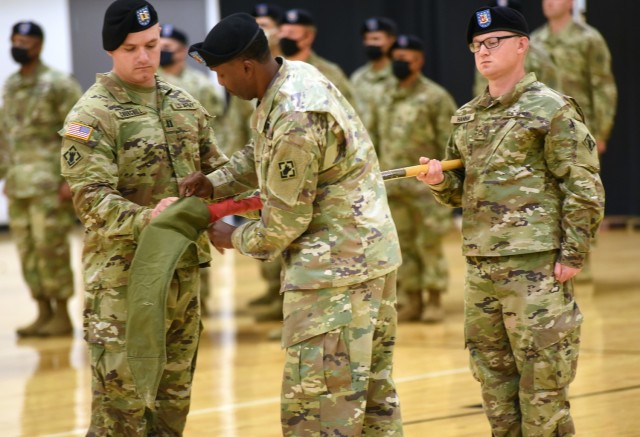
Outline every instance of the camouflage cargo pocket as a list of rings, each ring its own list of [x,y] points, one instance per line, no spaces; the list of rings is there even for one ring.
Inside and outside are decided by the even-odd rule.
[[[313,337],[287,348],[287,353],[285,365],[283,387],[283,398],[292,400],[296,399],[313,398],[322,395],[341,393],[352,391],[352,372],[347,343],[345,337],[344,326]]]
[[[579,352],[579,346],[580,328],[578,327],[566,335],[559,341],[555,343],[537,351],[535,357],[531,360],[532,372],[533,390],[550,390],[563,388],[570,384],[575,377]]]
[[[126,307],[126,287],[119,287],[96,290],[93,291],[94,295],[90,303],[90,307],[85,311],[85,317],[84,324],[86,341],[91,344],[100,344],[112,350],[119,350],[124,348],[125,340],[125,327],[127,314]]]

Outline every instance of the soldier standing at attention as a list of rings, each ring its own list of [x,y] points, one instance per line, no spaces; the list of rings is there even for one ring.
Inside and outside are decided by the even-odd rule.
[[[146,408],[133,380],[126,354],[127,288],[130,268],[140,234],[167,202],[165,198],[178,195],[178,182],[194,171],[210,172],[228,160],[218,152],[209,114],[190,94],[157,78],[161,47],[157,14],[152,5],[143,0],[116,0],[106,9],[102,33],[103,46],[113,61],[112,72],[97,75],[96,81],[70,112],[63,127],[62,172],[70,185],[76,210],[86,230],[83,256],[85,291],[84,336],[89,346],[92,375],[92,402],[91,423],[87,436],[113,436],[182,435],[189,409],[191,388],[200,331],[199,266],[210,261],[209,248],[206,236],[199,240],[197,256],[181,258],[168,290],[166,313],[166,363],[153,408]]]
[[[287,11],[284,15],[280,30],[280,48],[283,55],[287,60],[295,60],[305,62],[314,66],[334,84],[351,104],[355,104],[355,97],[350,83],[347,77],[339,66],[319,56],[312,50],[312,46],[317,34],[317,28],[311,13],[303,9],[292,9]]]
[[[599,155],[605,153],[609,137],[613,127],[617,103],[617,89],[611,68],[611,55],[605,40],[599,32],[591,26],[574,20],[572,16],[573,0],[542,0],[543,13],[549,22],[531,34],[532,41],[542,45],[549,52],[559,71],[560,87],[563,93],[574,98],[583,110],[587,126],[595,139]],[[581,274],[576,279],[581,282],[592,281],[590,256],[588,256]]]
[[[451,130],[450,120],[457,107],[455,101],[445,89],[424,76],[421,71],[424,64],[424,45],[418,37],[411,35],[400,35],[391,49],[392,71],[396,80],[381,93],[376,104],[370,134],[377,147],[380,164],[383,169],[389,169],[415,165],[415,156],[426,155],[442,160]],[[450,229],[452,210],[438,203],[427,187],[412,180],[389,181],[386,186],[390,208],[398,231],[403,260],[398,272],[398,294],[401,308],[398,314],[398,322],[409,321],[440,322],[444,317],[444,309],[441,303],[441,294],[446,291],[448,283],[448,267],[443,253],[442,240],[444,233]],[[423,292],[429,297],[423,301]]]
[[[210,198],[224,198],[251,188],[259,188],[263,205],[261,219],[235,227],[219,221],[210,230],[210,239],[217,248],[236,248],[240,253],[259,259],[283,258],[284,319],[282,341],[286,356],[281,398],[281,422],[284,436],[349,435],[402,435],[399,402],[391,374],[396,325],[395,294],[396,270],[401,261],[399,246],[376,156],[371,142],[354,110],[337,88],[314,68],[304,63],[272,57],[264,34],[250,15],[241,13],[227,16],[211,30],[204,41],[191,47],[190,54],[217,72],[219,82],[231,93],[245,99],[257,98],[259,103],[251,121],[255,141],[241,153],[235,154],[228,165],[208,176],[197,172],[181,184],[180,193]]]
[[[453,131],[447,148],[446,159],[462,158],[465,169],[443,173],[439,161],[420,158],[422,164],[429,163],[429,171],[418,176],[444,204],[463,208],[463,253],[466,257],[465,316],[465,343],[469,350],[472,373],[481,384],[484,408],[494,436],[575,436],[568,398],[568,386],[575,376],[583,317],[574,298],[572,279],[581,269],[592,238],[603,216],[604,196],[595,141],[585,125],[581,111],[573,99],[564,96],[537,81],[534,73],[526,73],[524,67],[528,44],[528,26],[523,16],[512,8],[486,7],[475,11],[470,20],[466,36],[470,50],[474,53],[476,66],[488,81],[487,91],[459,109],[452,119]]]
[[[375,87],[385,85],[392,81],[391,62],[389,56],[389,52],[396,39],[397,31],[397,26],[391,19],[384,17],[372,17],[364,21],[361,30],[363,43],[368,62],[353,72],[350,78],[356,101],[356,108],[363,123],[368,130],[372,130],[371,117],[371,112],[375,105],[375,99],[377,95],[374,91]]]
[[[560,85],[557,67],[543,45],[530,39],[528,52],[525,61],[525,71],[535,73],[538,80],[553,89],[562,92]],[[487,81],[477,69],[475,69],[475,76],[473,90],[473,95],[476,96],[483,94],[487,85]],[[489,6],[507,6],[513,8],[522,13],[522,5],[520,0],[495,0],[489,3]]]
[[[161,41],[160,68],[157,73],[161,79],[186,91],[199,101],[202,106],[214,117],[213,123],[218,131],[222,126],[220,119],[224,110],[224,102],[206,75],[187,65],[186,61],[188,57],[188,38],[185,33],[170,24],[163,24],[161,28]],[[201,312],[203,316],[208,315],[207,300],[210,295],[209,274],[209,268],[201,268],[201,285],[200,294]]]
[[[264,31],[268,41],[271,52],[273,56],[281,56],[279,40],[280,26],[284,13],[283,9],[278,5],[266,3],[257,3],[254,7],[251,13],[255,18],[257,23]]]
[[[5,171],[0,171],[0,179],[6,177],[5,193],[8,197],[10,229],[18,248],[24,278],[38,307],[38,314],[34,322],[17,330],[19,336],[47,336],[68,335],[72,333],[72,326],[66,305],[74,290],[68,235],[74,223],[75,216],[68,185],[60,175],[60,144],[57,132],[62,126],[66,115],[83,92],[76,80],[43,64],[40,59],[44,37],[43,29],[32,21],[17,22],[13,27],[11,37],[13,59],[20,64],[20,70],[8,78],[4,88],[4,109],[0,119],[0,130],[8,154]]]
[[[606,42],[600,33],[593,27],[574,20],[572,14],[573,0],[542,0],[543,13],[549,22],[533,32],[531,38],[533,42],[540,44],[547,50],[559,71],[560,88],[563,93],[574,98],[583,110],[588,128],[596,140],[598,153],[603,154],[614,123],[617,100],[617,90],[611,67],[611,55]]]

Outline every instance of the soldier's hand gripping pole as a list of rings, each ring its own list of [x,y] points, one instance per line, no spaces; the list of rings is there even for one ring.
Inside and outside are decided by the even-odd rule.
[[[384,181],[395,179],[411,177],[415,177],[422,172],[427,172],[430,165],[426,164],[424,165],[420,165],[401,168],[388,170],[381,172]],[[453,170],[464,167],[460,159],[453,160],[441,161],[443,171]]]

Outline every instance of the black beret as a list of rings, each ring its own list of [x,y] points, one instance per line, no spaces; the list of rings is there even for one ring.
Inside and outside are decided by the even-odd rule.
[[[164,38],[168,38],[176,40],[180,42],[184,45],[188,45],[188,38],[186,34],[172,25],[170,24],[161,24],[161,32],[160,36]]]
[[[505,7],[509,7],[515,9],[520,12],[522,12],[522,5],[520,1],[521,0],[493,0],[489,3],[489,7],[498,6]]]
[[[381,31],[387,32],[392,35],[396,35],[397,31],[397,27],[395,22],[389,18],[383,17],[373,17],[366,19],[361,28],[361,34],[364,34],[368,32]]]
[[[256,39],[260,34],[265,38],[264,33],[257,23],[254,17],[246,13],[234,13],[224,18],[214,26],[208,34],[203,42],[192,44],[189,50],[189,55],[197,61],[210,67],[214,67],[230,61],[245,51]]]
[[[25,36],[33,36],[41,38],[39,39],[44,39],[44,34],[42,28],[37,24],[31,21],[22,21],[15,24],[12,29],[12,37],[17,34]]]
[[[391,52],[395,49],[408,49],[423,52],[424,48],[423,43],[421,39],[414,35],[399,35],[390,50]]]
[[[276,23],[280,23],[282,20],[284,12],[282,8],[276,5],[267,3],[260,3],[255,5],[251,14],[255,17],[269,17],[275,21]]]
[[[516,10],[508,7],[497,7],[486,7],[479,9],[471,16],[467,31],[467,43],[471,43],[474,36],[497,31],[510,31],[529,37],[529,29],[526,20],[522,14]]]
[[[146,1],[142,0],[115,0],[107,9],[105,13],[102,32],[103,48],[108,51],[116,50],[125,40],[129,33],[134,33],[143,31],[158,23],[158,17],[156,11],[152,5]]]
[[[314,20],[312,15],[309,11],[302,9],[289,9],[284,15],[282,22],[282,24],[287,24],[310,25],[314,25]]]

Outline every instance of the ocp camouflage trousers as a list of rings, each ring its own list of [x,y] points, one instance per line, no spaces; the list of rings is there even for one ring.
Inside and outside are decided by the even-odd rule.
[[[467,257],[465,301],[465,341],[470,353],[470,364],[473,375],[481,384],[484,409],[495,437],[528,437],[573,436],[575,432],[569,409],[568,386],[575,376],[579,349],[580,327],[582,316],[574,299],[572,282],[558,283],[553,274],[557,251],[502,257]]]
[[[9,214],[11,234],[18,248],[23,276],[34,299],[68,299],[73,295],[74,287],[70,256],[70,247],[68,235],[74,223],[75,214],[71,202],[60,202],[57,191],[39,196],[27,198],[9,198]]]
[[[165,326],[167,362],[157,394],[154,411],[145,408],[145,403],[138,393],[128,364],[125,343],[125,334],[127,315],[126,286],[113,289],[91,290],[86,293],[84,319],[85,338],[89,344],[92,375],[92,393],[91,422],[87,437],[125,436],[129,437],[152,436],[181,436],[185,426],[190,404],[191,390],[200,331],[199,269],[195,267],[176,270],[168,292]],[[147,335],[142,331],[138,335]]]
[[[369,436],[374,437],[403,435],[399,401],[392,377],[393,353],[395,341],[397,319],[395,305],[395,272],[385,276],[352,286],[329,290],[293,292],[285,291],[285,331],[296,328],[287,325],[291,308],[303,309],[303,313],[312,313],[314,309],[308,310],[304,309],[317,293],[338,296],[347,296],[340,306],[351,305],[352,316],[350,322],[298,342],[287,347],[281,398],[281,418],[284,437],[357,436]],[[321,298],[315,308],[324,306]]]

